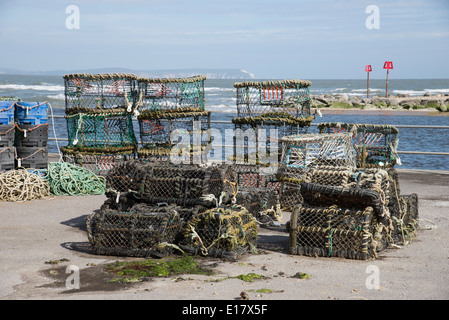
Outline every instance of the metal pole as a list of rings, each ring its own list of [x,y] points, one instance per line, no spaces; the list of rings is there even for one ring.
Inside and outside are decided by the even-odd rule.
[[[369,98],[369,72],[367,72],[367,98]]]
[[[389,73],[389,69],[387,69],[387,73],[386,84],[386,97],[388,97],[388,81]]]

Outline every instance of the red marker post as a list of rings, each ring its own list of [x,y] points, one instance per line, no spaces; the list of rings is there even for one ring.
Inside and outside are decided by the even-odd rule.
[[[393,69],[393,65],[392,61],[385,61],[383,68],[386,69],[387,69],[386,87],[386,97],[388,97],[388,84],[389,70],[392,69]]]
[[[366,73],[367,71],[367,98],[369,98],[369,72],[373,71],[372,70],[372,69],[371,65],[366,65],[365,70]]]

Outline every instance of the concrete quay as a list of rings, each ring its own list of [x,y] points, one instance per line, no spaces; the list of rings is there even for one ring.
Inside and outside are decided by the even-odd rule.
[[[378,259],[364,261],[336,258],[295,256],[288,254],[289,236],[287,232],[265,228],[259,230],[259,254],[249,254],[234,262],[227,262],[213,258],[201,258],[202,262],[214,268],[215,274],[210,276],[198,275],[183,275],[179,277],[157,278],[148,281],[129,284],[111,283],[103,268],[105,264],[120,260],[134,260],[138,258],[93,255],[86,235],[85,218],[100,207],[106,196],[57,196],[48,200],[36,200],[20,203],[0,202],[0,300],[217,300],[233,300],[239,298],[241,292],[246,292],[250,300],[443,300],[449,299],[449,172],[437,171],[404,170],[398,169],[401,194],[417,193],[419,197],[419,217],[421,221],[417,239],[408,245],[380,252]],[[74,265],[80,270],[80,289],[70,289],[66,284]],[[264,275],[265,279],[252,282],[246,282],[232,277],[249,273]],[[373,286],[370,281],[373,269],[378,271],[379,286]],[[294,276],[299,272],[310,274],[310,279],[300,279]],[[283,223],[289,220],[289,214],[284,213]]]

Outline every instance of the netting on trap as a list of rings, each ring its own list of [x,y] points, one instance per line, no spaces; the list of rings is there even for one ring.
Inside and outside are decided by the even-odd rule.
[[[188,223],[184,230],[183,238],[179,244],[179,248],[192,255],[200,255],[213,257],[217,257],[230,260],[236,260],[245,253],[256,252],[257,240],[257,223],[255,219],[244,207],[237,205],[215,208],[211,209],[197,215]]]
[[[89,114],[83,113],[73,114],[65,116],[67,124],[68,140],[68,146],[86,150],[105,149],[109,147],[127,147],[131,146],[137,149],[137,140],[135,136],[131,114],[121,113],[106,112],[104,113]]]
[[[97,175],[104,176],[114,167],[118,164],[128,160],[136,158],[135,150],[134,146],[126,147],[110,147],[90,149],[86,149],[75,147],[66,146],[61,148],[62,155],[65,162],[85,168],[91,171]]]
[[[302,181],[307,170],[317,166],[340,166],[351,168],[355,167],[355,151],[352,143],[351,136],[348,132],[338,134],[308,134],[293,136],[287,136],[282,138],[282,156],[277,176],[278,180],[282,182],[281,206],[286,209],[291,208],[291,206],[302,201],[299,189],[299,185]]]
[[[400,195],[398,201],[390,204],[390,210],[392,221],[393,226],[393,230],[391,236],[394,243],[401,244],[405,244],[409,243],[413,241],[417,238],[417,234],[419,213],[419,208],[418,195],[415,193],[408,195]]]
[[[290,254],[311,256],[328,257],[339,257],[364,260],[376,257],[378,252],[386,247],[388,239],[385,226],[377,221],[372,208],[368,207],[358,210],[336,207],[317,207],[305,205],[297,205],[293,212],[289,224],[289,236],[290,238],[289,249]]]
[[[68,74],[63,76],[65,87],[65,100],[66,114],[87,113],[95,113],[102,112],[106,109],[118,112],[132,112],[134,108],[137,91],[136,84],[137,76],[132,74]]]
[[[397,153],[398,141],[398,130],[395,126],[389,125],[361,124],[351,123],[321,123],[317,126],[321,133],[335,133],[350,132],[353,137],[353,142],[356,152],[357,167],[392,167],[396,164],[401,164],[400,159]]]
[[[259,82],[251,81],[233,84],[236,89],[237,103],[236,101],[238,117],[240,121],[261,122],[276,124],[282,123],[293,124],[301,124],[310,123],[313,119],[311,112],[311,100],[309,91],[310,81],[302,80],[282,80],[278,81],[267,81]]]
[[[145,257],[153,256],[158,257],[169,255],[176,248],[176,244],[181,236],[184,224],[176,206],[153,206],[141,203],[137,203],[131,207],[126,211],[104,208],[88,216],[86,220],[88,238],[93,247],[94,254],[122,256]]]
[[[139,100],[137,106],[140,113],[154,113],[170,111],[178,111],[189,110],[204,111],[205,104],[204,97],[204,86],[205,76],[200,75],[196,76],[183,78],[138,78],[139,94]]]

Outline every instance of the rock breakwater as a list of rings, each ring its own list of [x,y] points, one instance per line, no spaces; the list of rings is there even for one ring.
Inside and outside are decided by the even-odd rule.
[[[311,96],[314,107],[319,108],[352,109],[385,109],[408,110],[429,110],[443,112],[449,112],[449,95],[435,95],[413,96],[402,94],[387,97],[375,96],[369,97],[353,96],[349,96],[345,94],[325,94],[321,95]]]

